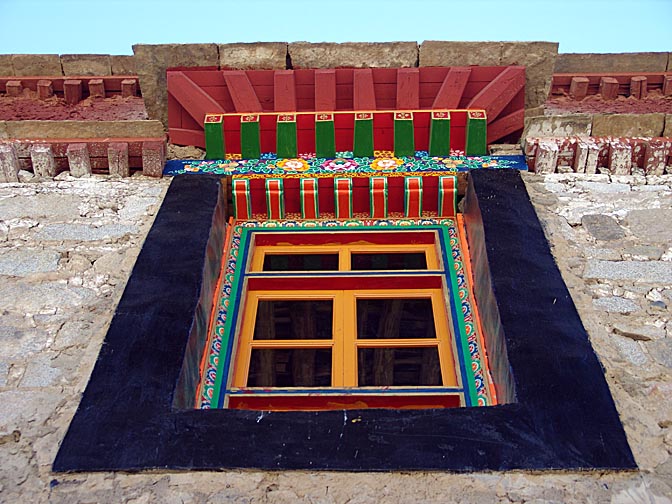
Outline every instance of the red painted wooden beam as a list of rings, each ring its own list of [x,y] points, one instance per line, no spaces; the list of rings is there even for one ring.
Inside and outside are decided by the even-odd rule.
[[[373,80],[373,75],[371,69],[355,69],[353,75],[353,98],[354,110],[358,110],[371,111],[376,110],[375,92]]]
[[[325,70],[315,70],[314,76],[315,82],[315,111],[332,112],[336,110],[336,72],[332,69],[327,69]]]
[[[503,138],[510,134],[523,129],[524,125],[524,120],[525,112],[523,108],[510,114],[499,118],[488,125],[487,130],[487,143],[491,144],[502,138]]]
[[[292,112],[297,110],[296,91],[294,73],[292,70],[279,70],[274,72],[274,110],[278,112]]]
[[[524,67],[507,67],[493,80],[480,91],[469,103],[466,108],[471,109],[484,109],[488,118],[488,122],[493,122],[502,111],[525,85],[525,72]]]
[[[399,68],[397,71],[396,98],[396,106],[397,110],[415,110],[419,108],[419,92],[420,76],[418,68]]]
[[[467,67],[451,67],[446,75],[432,106],[433,109],[451,109],[458,108],[465,88],[471,74],[471,68]]]
[[[209,95],[182,72],[167,72],[167,83],[168,93],[174,97],[187,112],[202,128],[206,113],[225,113],[225,110]]]
[[[244,71],[223,71],[224,78],[236,110],[236,112],[262,112],[262,107],[251,83],[247,75]]]

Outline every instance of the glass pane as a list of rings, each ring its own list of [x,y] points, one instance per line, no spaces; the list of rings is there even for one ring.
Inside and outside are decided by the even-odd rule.
[[[441,374],[437,347],[427,347],[423,348],[358,348],[358,386],[438,386],[442,384]]]
[[[265,254],[262,271],[338,271],[339,267],[339,257],[337,253],[333,254]]]
[[[427,266],[425,253],[415,253],[394,252],[390,253],[351,253],[351,270],[426,270]]]
[[[299,339],[332,339],[333,300],[260,300],[258,304],[253,339],[257,340],[280,339],[284,340]]]
[[[247,387],[308,387],[331,386],[331,349],[253,349],[247,383]]]
[[[436,338],[431,298],[412,299],[390,298],[379,299],[359,298],[357,302],[357,316],[358,338],[363,339]]]

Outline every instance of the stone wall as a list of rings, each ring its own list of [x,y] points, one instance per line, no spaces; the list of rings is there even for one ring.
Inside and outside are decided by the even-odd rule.
[[[577,73],[584,72],[588,73],[631,72],[659,72],[672,71],[672,53],[664,52],[641,52],[637,53],[606,53],[602,54],[590,53],[562,53],[558,55],[554,69],[554,73]]]
[[[90,375],[111,318],[142,243],[167,186],[168,180],[116,180],[101,176],[28,184],[0,185],[0,456],[0,502],[230,502],[435,502],[562,502],[663,503],[672,500],[672,234],[672,177],[611,177],[604,175],[525,175],[524,179],[564,277],[601,362],[640,470],[636,472],[490,473],[486,474],[398,473],[263,472],[259,471],[110,473],[54,474],[49,469]]]
[[[522,137],[524,139],[531,136],[552,136],[556,137],[571,136],[603,136],[626,137],[672,137],[672,114],[652,113],[648,114],[571,114],[551,116],[542,115],[525,118],[525,127]]]
[[[98,76],[113,75],[133,75],[137,74],[134,57],[130,55],[114,55],[72,54],[65,55],[51,54],[0,54],[0,76]]]

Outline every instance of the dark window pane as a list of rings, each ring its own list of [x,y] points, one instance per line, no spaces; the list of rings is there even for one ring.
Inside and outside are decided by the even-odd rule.
[[[333,304],[331,300],[260,300],[258,303],[253,340],[281,339],[332,339]]]
[[[437,347],[428,347],[424,348],[358,348],[358,386],[438,386],[442,385],[438,351]]]
[[[391,298],[377,299],[359,298],[357,302],[357,323],[359,339],[408,338],[436,338],[432,306],[432,300],[428,298],[410,299]]]
[[[247,383],[247,387],[326,387],[331,386],[331,349],[253,349]]]
[[[427,266],[425,253],[411,253],[400,252],[396,253],[351,253],[351,270],[426,270]]]
[[[338,254],[265,254],[263,266],[263,271],[338,271],[339,267],[339,258]]]

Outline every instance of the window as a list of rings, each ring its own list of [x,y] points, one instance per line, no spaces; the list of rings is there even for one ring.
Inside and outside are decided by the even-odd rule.
[[[413,221],[393,221],[390,229],[370,225],[353,231],[349,226],[266,228],[263,224],[245,220],[237,226],[242,238],[236,256],[236,277],[232,284],[229,311],[233,318],[220,331],[225,337],[215,345],[230,352],[218,359],[218,390],[212,395],[222,408],[268,410],[315,410],[360,408],[445,408],[491,403],[485,371],[480,360],[475,367],[471,358],[485,354],[477,341],[474,320],[461,304],[469,301],[463,273],[458,277],[458,241],[448,236],[455,226],[415,226]]]

